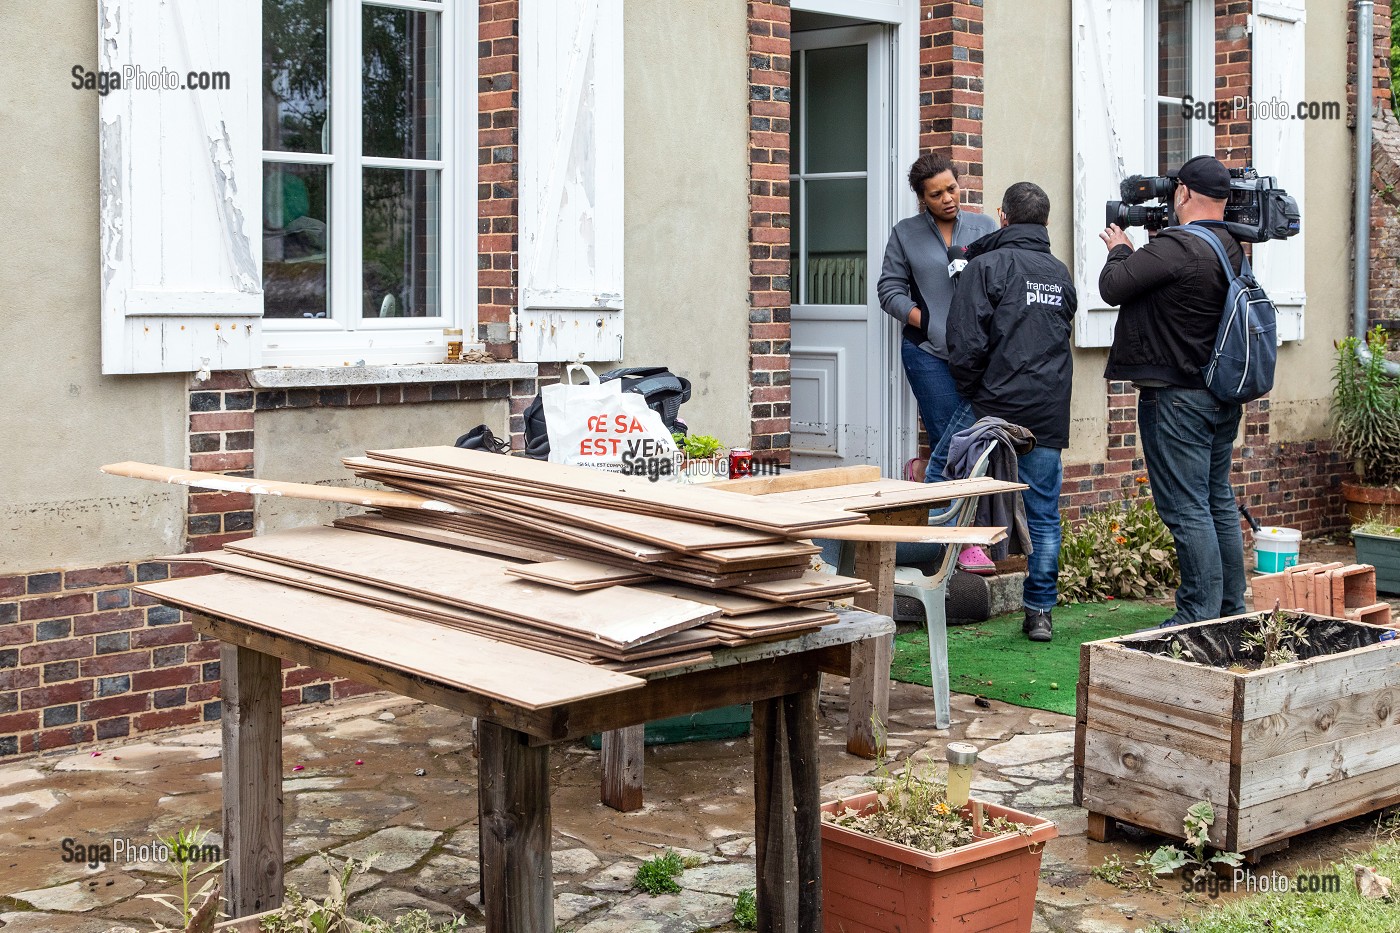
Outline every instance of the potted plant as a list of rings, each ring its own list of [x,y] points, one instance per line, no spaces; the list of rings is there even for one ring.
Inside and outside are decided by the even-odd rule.
[[[678,448],[679,460],[677,474],[686,483],[707,483],[727,478],[727,459],[722,455],[723,445],[714,436],[676,433],[672,437]]]
[[[1076,719],[1075,802],[1090,811],[1089,838],[1105,841],[1111,818],[1182,839],[1182,812],[1204,800],[1220,818],[1208,827],[1208,844],[1221,851],[1245,853],[1252,861],[1298,834],[1400,802],[1400,761],[1395,740],[1400,723],[1400,642],[1391,628],[1297,612],[1275,610],[1195,623],[1083,644]]]
[[[947,785],[916,776],[911,766],[896,778],[881,780],[872,791],[823,804],[822,836],[823,912],[827,929],[895,929],[908,932],[954,929],[971,933],[991,930],[1024,933],[1031,928],[1043,843],[1058,835],[1053,822],[1008,808],[973,800],[958,808],[949,803]]]
[[[1375,566],[1376,587],[1379,592],[1400,594],[1400,527],[1377,520],[1370,520],[1352,528],[1351,532],[1356,550],[1358,563]]]
[[[1332,417],[1338,451],[1355,461],[1359,476],[1359,482],[1343,482],[1342,491],[1353,525],[1376,520],[1392,526],[1400,524],[1400,377],[1388,371],[1386,366],[1387,336],[1383,328],[1377,327],[1368,334],[1364,343],[1356,337],[1347,337],[1339,343],[1334,378]]]

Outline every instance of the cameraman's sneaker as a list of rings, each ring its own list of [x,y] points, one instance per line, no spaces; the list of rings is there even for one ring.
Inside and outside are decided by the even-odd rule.
[[[1050,610],[1037,610],[1026,608],[1023,623],[1023,631],[1031,641],[1042,642],[1050,642],[1052,638],[1052,619]]]
[[[981,575],[993,575],[997,572],[995,565],[980,546],[968,546],[961,550],[957,563],[957,568],[962,571]]]

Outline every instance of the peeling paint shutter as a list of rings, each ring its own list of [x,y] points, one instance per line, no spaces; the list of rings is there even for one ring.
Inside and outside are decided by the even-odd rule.
[[[623,352],[623,59],[622,0],[561,0],[557,3],[521,3],[520,188],[518,355],[522,361],[621,360]]]
[[[1255,119],[1252,124],[1254,163],[1261,174],[1271,175],[1294,197],[1305,220],[1301,232],[1286,240],[1265,242],[1254,247],[1252,263],[1258,279],[1278,308],[1278,340],[1301,340],[1304,336],[1306,215],[1304,211],[1304,138],[1307,121],[1295,119]],[[1291,110],[1305,98],[1304,67],[1306,57],[1304,43],[1305,17],[1303,0],[1256,0],[1253,37],[1252,96],[1256,102],[1280,101]]]
[[[1146,101],[1146,10],[1143,0],[1072,0],[1074,38],[1072,44],[1074,177],[1074,280],[1080,298],[1074,333],[1077,347],[1110,346],[1117,313],[1098,293],[1098,280],[1107,252],[1097,235],[1104,229],[1104,201],[1118,198],[1118,185],[1127,175],[1151,173],[1153,166],[1146,164],[1146,120],[1155,119],[1156,108]],[[1141,229],[1129,233],[1136,238],[1141,237]]]
[[[99,0],[99,71],[122,73],[122,87],[99,99],[102,310],[102,372],[109,374],[248,369],[258,364],[262,308],[261,263],[260,91],[261,3],[256,0]],[[227,90],[184,90],[189,71],[227,72]],[[177,89],[139,89],[132,66],[149,73],[169,69]]]

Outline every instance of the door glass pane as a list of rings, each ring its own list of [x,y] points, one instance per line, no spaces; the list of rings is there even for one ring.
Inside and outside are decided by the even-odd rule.
[[[861,171],[866,170],[867,134],[867,46],[861,45],[839,48],[810,50],[806,54],[807,85],[806,173]]]
[[[1158,13],[1158,96],[1180,98],[1190,94],[1191,47],[1190,42],[1190,0],[1159,0]]]
[[[807,239],[806,304],[866,304],[866,232],[867,214],[866,195],[867,181],[863,179],[808,180],[806,184],[807,196]]]
[[[366,5],[363,10],[363,152],[365,156],[413,159],[440,159],[440,43],[439,14]]]
[[[279,151],[330,153],[328,115],[328,10],[326,0],[263,0],[263,149]]]
[[[1189,134],[1187,122],[1182,112],[1181,103],[1158,103],[1158,175],[1176,171],[1189,157],[1187,151]]]
[[[324,318],[329,316],[327,196],[330,170],[328,166],[264,162],[263,198],[264,202],[263,267],[264,313],[267,318]]]
[[[436,170],[406,171],[387,169],[364,169],[363,174],[363,236],[362,247],[363,317],[439,317],[439,174]]]

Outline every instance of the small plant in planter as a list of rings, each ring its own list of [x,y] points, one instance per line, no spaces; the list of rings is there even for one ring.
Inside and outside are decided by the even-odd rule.
[[[1353,527],[1351,533],[1356,549],[1358,563],[1369,564],[1375,567],[1377,591],[1388,593],[1400,593],[1400,527],[1377,520],[1372,520]]]
[[[946,785],[918,776],[908,767],[898,778],[881,780],[871,792],[823,804],[822,845],[823,911],[828,929],[841,929],[842,925],[910,931],[956,928],[971,933],[981,930],[1028,931],[1031,927],[1042,845],[1058,833],[1054,823],[1021,812],[973,800],[961,808],[949,804]],[[988,870],[1015,883],[990,885],[980,881]],[[975,917],[987,918],[981,927]]]
[[[1386,370],[1387,335],[1383,328],[1378,327],[1368,334],[1364,343],[1355,337],[1347,337],[1339,343],[1334,375],[1332,418],[1338,451],[1356,461],[1360,482],[1343,484],[1343,497],[1349,503],[1348,512],[1355,523],[1375,519],[1400,525],[1400,378]]]

